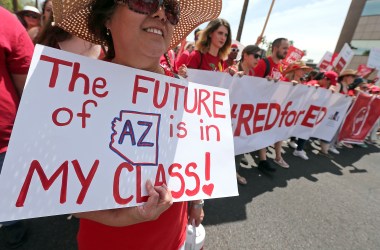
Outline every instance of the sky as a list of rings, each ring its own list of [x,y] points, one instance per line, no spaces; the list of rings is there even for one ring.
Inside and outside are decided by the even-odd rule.
[[[333,52],[342,29],[351,1],[352,0],[276,0],[264,34],[269,42],[277,38],[284,37],[294,41],[294,46],[299,49],[303,50],[307,50],[307,54],[302,60],[313,59],[315,63],[318,63],[326,51]],[[240,42],[244,45],[254,44],[262,30],[272,1],[270,0],[250,0],[248,7],[242,35]],[[232,31],[232,38],[236,39],[237,32],[240,20],[244,0],[223,0],[223,5],[220,17],[225,19],[230,23]],[[192,33],[188,40],[194,39]],[[207,23],[200,26],[205,27]]]

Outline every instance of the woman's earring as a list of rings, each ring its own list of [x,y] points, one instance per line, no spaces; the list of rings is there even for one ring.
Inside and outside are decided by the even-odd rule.
[[[110,31],[107,27],[106,32],[107,36],[110,36]]]

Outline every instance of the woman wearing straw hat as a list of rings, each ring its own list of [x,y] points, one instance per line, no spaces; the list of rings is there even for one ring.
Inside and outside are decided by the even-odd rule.
[[[196,27],[206,21],[214,19],[219,15],[222,4],[222,0],[209,0],[205,1],[197,0],[114,0],[75,0],[69,1],[53,0],[53,6],[56,25],[77,36],[90,42],[102,44],[108,47],[106,58],[114,63],[175,77],[175,75],[167,69],[160,66],[159,61],[162,54],[170,48],[174,47]],[[78,249],[180,249],[184,247],[188,217],[188,208],[186,202],[173,203],[171,193],[165,185],[154,187],[151,182],[147,180],[146,187],[149,198],[143,206],[81,213],[74,215],[80,219],[80,226],[78,236]],[[199,225],[203,218],[203,210],[199,200],[189,204],[189,221],[194,220]]]
[[[301,83],[301,78],[305,76],[305,74],[311,72],[312,68],[307,66],[304,61],[296,61],[288,66],[286,70],[283,73],[284,77],[284,81],[291,82],[294,84],[298,84]],[[298,138],[297,143],[295,137],[291,137],[289,143],[289,145],[294,149],[293,155],[301,158],[305,160],[309,159],[304,150],[303,151],[306,140],[302,139],[303,138]]]

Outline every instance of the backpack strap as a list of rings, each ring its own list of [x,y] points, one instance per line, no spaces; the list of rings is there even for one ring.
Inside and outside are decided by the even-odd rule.
[[[263,58],[264,62],[265,62],[266,66],[265,72],[263,77],[265,78],[269,75],[270,71],[270,63],[268,58]]]

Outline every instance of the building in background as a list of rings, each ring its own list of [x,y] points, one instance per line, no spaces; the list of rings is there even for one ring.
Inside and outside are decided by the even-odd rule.
[[[339,53],[345,43],[348,43],[354,51],[355,55],[348,67],[348,68],[357,69],[360,64],[367,64],[369,52],[371,48],[380,48],[380,0],[352,0],[348,13],[334,52]],[[367,78],[372,79],[376,77],[377,72],[374,72]]]

